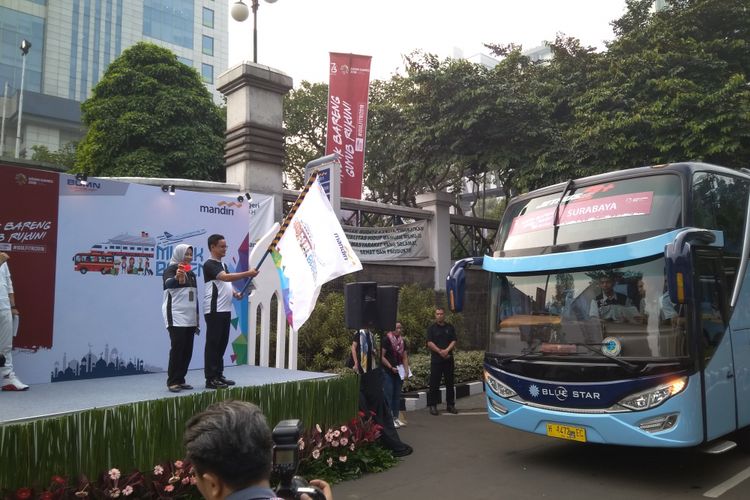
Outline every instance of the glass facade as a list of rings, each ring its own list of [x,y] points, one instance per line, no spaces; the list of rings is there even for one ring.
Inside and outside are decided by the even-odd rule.
[[[192,60],[184,57],[178,56],[177,57],[178,61],[190,67],[192,67]]]
[[[202,37],[202,53],[206,55],[213,56],[214,54],[214,38],[204,35]]]
[[[5,83],[9,84],[11,94],[16,89],[20,88],[22,63],[22,54],[20,48],[20,44],[23,39],[28,40],[32,45],[26,57],[26,63],[24,79],[24,89],[41,93],[42,81],[42,59],[44,40],[44,22],[42,18],[23,13],[4,7],[0,7],[0,95],[2,94]]]
[[[208,8],[204,7],[202,15],[202,23],[204,27],[214,28],[214,11]]]
[[[143,10],[143,34],[150,37],[187,48],[192,49],[193,45],[194,0],[145,0]]]
[[[202,63],[201,68],[201,72],[202,78],[204,82],[209,84],[213,84],[214,75],[213,77],[214,68],[211,64]]]

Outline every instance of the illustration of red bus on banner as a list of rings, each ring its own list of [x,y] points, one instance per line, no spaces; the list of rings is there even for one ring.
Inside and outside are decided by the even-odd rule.
[[[140,236],[131,235],[126,233],[115,236],[102,243],[94,244],[88,252],[81,252],[73,255],[74,271],[86,274],[90,271],[100,273],[104,275],[154,275],[151,264],[154,259],[156,240],[146,232],[141,232]]]
[[[341,165],[341,196],[356,199],[361,199],[366,136],[370,70],[371,56],[335,53],[330,53],[329,90],[327,120],[326,155],[338,153]]]

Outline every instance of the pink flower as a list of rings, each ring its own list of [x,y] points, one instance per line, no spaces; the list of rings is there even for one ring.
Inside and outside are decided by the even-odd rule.
[[[190,484],[192,485],[196,485],[197,483],[197,478],[195,476],[191,476],[190,479]]]
[[[172,484],[168,484],[168,485],[164,487],[164,491],[167,492],[172,492],[174,490],[174,486]]]
[[[348,439],[346,437],[342,437],[340,441],[341,446],[347,446],[348,443]]]
[[[331,467],[333,462],[333,460],[330,456],[327,460],[327,463],[329,467]]]
[[[338,447],[339,445],[339,441],[332,441],[331,443],[333,447]]]
[[[304,440],[301,437],[298,442],[299,451],[300,450],[304,450],[305,446]]]
[[[342,433],[343,432],[347,432],[348,431],[348,427],[346,425],[342,425],[340,429]]]
[[[320,456],[320,450],[318,449],[314,449],[312,453],[313,458],[317,460]]]
[[[350,450],[353,451],[355,450],[355,445],[356,444],[352,443],[351,444],[349,447]]]
[[[113,468],[109,470],[108,474],[110,479],[117,481],[121,476],[121,474],[119,470],[115,468]]]
[[[133,488],[129,485],[122,490],[123,497],[124,496],[130,496],[133,492]]]
[[[337,438],[340,436],[341,432],[338,430],[337,430],[333,432],[333,436]]]
[[[183,468],[184,465],[182,461],[179,460],[174,462],[175,467],[179,469]]]
[[[346,462],[347,460],[347,456],[345,455],[341,455],[343,456],[339,456],[339,461],[342,462]]]
[[[120,495],[120,491],[118,488],[114,488],[110,490],[109,489],[109,494],[108,496],[112,498],[118,498]]]
[[[182,479],[181,482],[184,485],[188,485],[190,482],[190,477],[186,477]]]
[[[88,496],[88,492],[84,491],[79,491],[75,493],[75,496],[79,498],[84,498]]]
[[[156,476],[162,475],[164,471],[163,467],[159,465],[156,465],[153,470],[153,474]]]
[[[170,478],[168,481],[169,484],[174,484],[180,481],[180,477],[176,475],[175,475],[171,477]]]

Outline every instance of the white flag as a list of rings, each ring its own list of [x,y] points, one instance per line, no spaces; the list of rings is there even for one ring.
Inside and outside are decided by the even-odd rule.
[[[363,269],[361,263],[352,249],[338,220],[322,188],[316,179],[303,199],[272,254],[280,279],[284,305],[288,323],[297,331],[312,314],[321,286],[325,283],[337,277]]]

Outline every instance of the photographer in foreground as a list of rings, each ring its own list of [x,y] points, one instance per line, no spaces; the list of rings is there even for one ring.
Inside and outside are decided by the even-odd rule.
[[[279,498],[270,487],[272,464],[273,441],[271,431],[261,410],[255,405],[240,401],[221,401],[210,406],[205,410],[188,420],[183,439],[186,450],[186,457],[194,466],[197,487],[206,500],[262,500]],[[311,480],[310,484],[320,489],[327,500],[334,500],[330,485],[323,480]],[[309,499],[304,493],[300,498]]]

